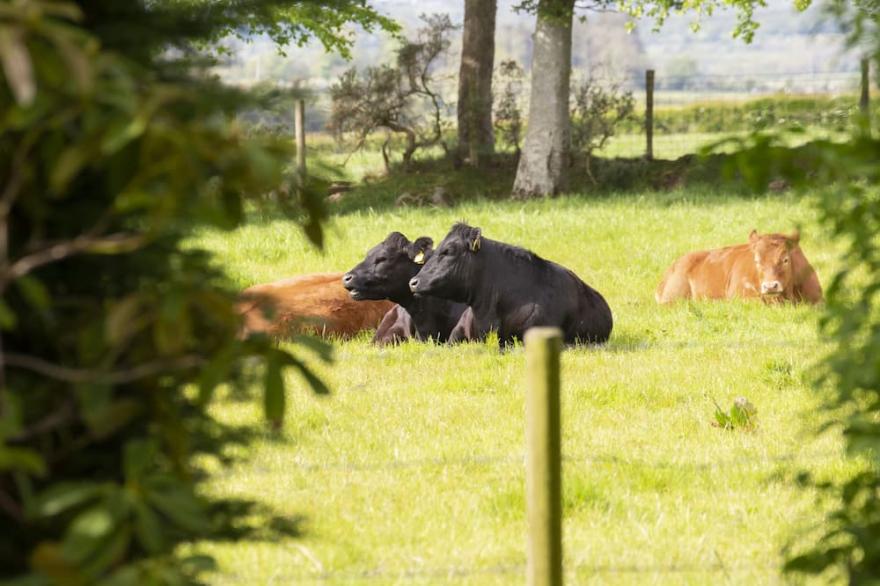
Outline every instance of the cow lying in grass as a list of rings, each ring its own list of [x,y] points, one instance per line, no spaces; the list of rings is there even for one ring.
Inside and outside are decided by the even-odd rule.
[[[789,236],[781,234],[759,234],[753,230],[750,235],[748,243],[718,249],[688,253],[675,261],[665,274],[654,295],[658,303],[667,303],[680,299],[702,299],[758,298],[770,303],[785,301],[818,303],[823,300],[822,289],[815,271],[806,258],[799,246],[800,235],[796,232]]]
[[[418,274],[410,280],[410,288],[417,295],[433,295],[466,304],[472,309],[474,335],[481,336],[492,330],[498,331],[499,342],[503,345],[522,338],[526,330],[535,326],[556,326],[562,330],[566,343],[601,343],[609,339],[613,323],[611,312],[604,298],[569,270],[555,263],[545,260],[526,250],[482,237],[480,229],[460,223],[453,227]]]
[[[366,303],[358,303],[351,299],[341,282],[342,272],[304,275],[271,283],[253,286],[242,292],[237,308],[243,319],[242,335],[260,331],[276,337],[288,337],[301,333],[314,333],[348,338],[364,330],[375,328],[393,305],[390,301],[373,301]]]
[[[387,299],[398,304],[387,313],[379,327],[373,341],[379,344],[392,343],[411,337],[422,340],[431,338],[439,342],[455,342],[470,338],[469,316],[463,323],[459,323],[466,309],[466,305],[428,296],[415,297],[407,284],[420,270],[432,253],[433,240],[428,237],[421,237],[411,242],[400,232],[393,232],[381,243],[372,248],[361,262],[342,277],[342,284],[350,293],[352,299],[359,300]]]

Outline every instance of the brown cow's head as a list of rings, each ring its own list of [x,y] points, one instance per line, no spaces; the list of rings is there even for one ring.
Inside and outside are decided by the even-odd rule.
[[[749,236],[749,246],[753,255],[758,278],[759,294],[765,298],[777,298],[791,291],[793,284],[792,253],[798,246],[800,234],[796,231],[790,235],[776,234],[759,235],[754,229]]]

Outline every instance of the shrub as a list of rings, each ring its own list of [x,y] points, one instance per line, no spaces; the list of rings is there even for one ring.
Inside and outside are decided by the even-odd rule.
[[[74,3],[22,0],[0,3],[0,369],[0,579],[20,577],[25,584],[158,584],[192,582],[211,562],[198,554],[178,556],[180,544],[205,539],[234,539],[255,533],[296,530],[266,511],[253,522],[254,503],[208,498],[198,487],[207,475],[203,464],[229,464],[231,445],[247,441],[255,432],[222,425],[207,410],[221,384],[248,391],[258,376],[268,419],[277,425],[285,412],[284,371],[293,367],[318,392],[328,391],[299,357],[261,337],[239,339],[234,291],[207,254],[182,244],[193,226],[236,227],[243,219],[244,198],[274,190],[313,241],[321,243],[319,193],[287,177],[286,168],[293,156],[289,142],[245,134],[231,119],[248,96],[210,84],[195,64],[166,50],[171,46],[188,46],[183,34],[211,38],[210,13],[224,22],[250,10],[232,2],[216,13],[192,12],[189,3],[133,2]],[[329,347],[304,339],[302,346],[329,360]]]
[[[328,128],[341,143],[351,133],[355,141],[354,152],[362,148],[371,134],[381,129],[405,136],[405,145],[402,158],[405,167],[409,166],[415,152],[419,149],[439,144],[447,151],[444,137],[446,102],[435,87],[432,73],[437,61],[446,53],[450,45],[449,34],[456,29],[447,15],[424,16],[425,26],[419,30],[415,39],[407,40],[397,51],[396,63],[367,68],[361,76],[354,67],[345,72],[331,89],[332,106]],[[386,170],[390,168],[390,149],[392,142],[389,134],[381,148]]]
[[[523,120],[519,97],[522,91],[524,72],[517,62],[513,60],[507,60],[500,63],[497,69],[495,87],[502,87],[501,91],[496,94],[493,116],[493,123],[500,142],[513,149],[517,158],[519,157],[523,126]]]
[[[590,79],[574,88],[571,118],[572,153],[582,152],[585,156],[585,166],[588,177],[595,183],[590,164],[593,152],[603,148],[609,138],[615,134],[620,124],[632,116],[634,108],[634,100],[632,92],[623,92],[616,86],[604,87]]]

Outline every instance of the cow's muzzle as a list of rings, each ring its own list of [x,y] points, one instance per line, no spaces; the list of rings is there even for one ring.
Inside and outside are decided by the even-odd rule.
[[[764,295],[777,295],[783,293],[783,287],[780,281],[775,280],[773,281],[763,281],[760,286],[761,294]]]

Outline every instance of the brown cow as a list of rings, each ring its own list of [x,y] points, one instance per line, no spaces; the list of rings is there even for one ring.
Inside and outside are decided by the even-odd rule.
[[[301,333],[315,333],[325,335],[335,335],[346,338],[368,329],[375,329],[385,314],[395,305],[389,301],[354,301],[342,284],[342,272],[303,275],[271,283],[256,285],[244,290],[237,305],[239,313],[243,315],[243,335],[255,332],[264,332],[276,337],[286,337]]]
[[[718,249],[689,253],[677,259],[666,272],[655,293],[657,303],[667,303],[680,299],[759,298],[766,302],[779,302],[784,301],[818,303],[823,300],[822,290],[817,275],[799,247],[799,232],[787,236],[782,234],[771,234],[759,235],[754,229],[750,234],[748,243]]]

